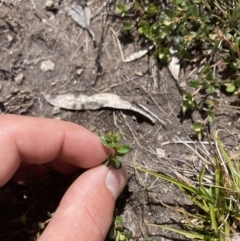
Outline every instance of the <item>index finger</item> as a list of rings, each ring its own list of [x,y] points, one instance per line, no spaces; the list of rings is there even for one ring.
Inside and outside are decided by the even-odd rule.
[[[18,168],[21,162],[32,164],[41,164],[56,160],[62,161],[79,167],[88,168],[99,165],[101,163],[106,160],[111,151],[111,150],[103,146],[99,137],[83,127],[73,123],[50,119],[31,117],[12,115],[2,115],[0,118],[0,162],[1,166],[0,171],[0,187],[8,181]]]

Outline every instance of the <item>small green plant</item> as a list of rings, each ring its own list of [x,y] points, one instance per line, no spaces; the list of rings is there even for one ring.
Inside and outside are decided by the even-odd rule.
[[[219,107],[216,100],[216,91],[221,91],[225,93],[239,95],[240,93],[240,25],[239,21],[240,13],[240,5],[238,0],[234,0],[230,2],[227,0],[170,0],[164,8],[160,7],[159,1],[153,0],[145,1],[135,0],[126,7],[123,2],[119,4],[117,12],[124,19],[123,30],[130,32],[137,33],[151,44],[155,46],[152,56],[164,63],[168,63],[170,59],[170,48],[174,47],[182,63],[194,65],[202,69],[198,74],[197,79],[190,79],[187,84],[195,90],[187,90],[182,93],[183,98],[182,109],[183,114],[196,111],[201,112],[202,120],[193,124],[192,129],[200,139],[204,136],[204,130],[206,125],[214,121],[216,109]],[[210,97],[214,98],[210,103],[204,101]]]
[[[118,3],[117,9],[117,13],[121,15],[121,17],[124,17],[127,11],[127,9],[125,5],[121,3],[119,5]]]
[[[115,216],[112,226],[109,232],[109,237],[111,240],[120,241],[127,241],[131,239],[132,237],[133,236],[131,231],[126,231],[124,227],[123,226],[123,222],[121,217],[119,216]]]
[[[185,193],[190,199],[196,208],[194,212],[189,211],[187,208],[175,207],[174,208],[163,204],[169,208],[173,209],[181,214],[183,218],[183,222],[181,224],[182,229],[174,228],[169,226],[152,224],[151,225],[155,226],[181,234],[192,240],[224,241],[231,240],[239,240],[240,226],[240,214],[239,210],[240,206],[240,168],[239,159],[233,159],[228,155],[216,133],[214,133],[215,146],[213,146],[214,154],[213,156],[203,156],[196,152],[202,162],[203,167],[199,173],[192,171],[198,181],[196,185],[192,180],[176,172],[178,179],[140,167],[136,167],[136,169],[147,173],[153,176],[166,181],[175,185]],[[233,239],[237,237],[239,239]]]
[[[124,144],[118,144],[122,136],[121,135],[119,132],[113,133],[115,132],[109,132],[102,136],[101,135],[101,140],[103,144],[107,147],[111,148],[114,150],[114,154],[110,155],[106,161],[105,160],[105,165],[107,166],[111,166],[117,169],[120,169],[122,166],[122,164],[118,157],[121,157],[132,151],[132,148]]]

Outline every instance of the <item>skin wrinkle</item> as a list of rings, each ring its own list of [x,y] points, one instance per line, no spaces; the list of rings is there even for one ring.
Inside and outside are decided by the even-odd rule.
[[[52,159],[55,160],[61,156],[62,156],[62,154],[65,142],[66,142],[66,138],[67,134],[66,135],[66,130],[65,130],[61,132],[61,142],[60,143],[62,144],[59,145],[59,149],[55,158]]]
[[[88,205],[86,209],[85,208],[86,214],[91,221],[91,224],[92,222],[94,226],[92,227],[96,228],[96,229],[98,232],[100,234],[95,236],[100,237],[102,238],[99,240],[104,240],[105,236],[103,232],[101,231],[106,229],[104,228],[103,230],[103,225],[98,223],[96,219],[95,221],[94,215],[91,213],[95,211],[91,211],[91,208],[94,208],[94,205],[89,205],[89,202]],[[99,212],[95,212],[98,213],[99,216]],[[100,215],[103,216],[105,215]],[[106,226],[108,227],[107,224]]]
[[[21,162],[25,161],[24,160],[23,156],[22,158],[23,155],[20,150],[16,135],[16,132],[15,131],[11,131],[10,134],[10,135],[14,136],[13,139],[14,139],[15,147],[16,147],[19,159],[19,165],[17,166],[20,166]]]

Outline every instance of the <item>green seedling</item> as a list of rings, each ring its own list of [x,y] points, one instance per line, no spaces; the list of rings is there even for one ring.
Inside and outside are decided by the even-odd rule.
[[[109,232],[109,237],[111,240],[120,241],[127,241],[131,239],[132,237],[133,236],[131,231],[126,231],[123,226],[123,222],[121,217],[119,216],[115,216],[112,226]]]
[[[132,151],[132,148],[124,144],[118,144],[122,136],[121,135],[119,132],[113,133],[115,132],[109,132],[102,136],[101,135],[101,140],[104,146],[111,148],[114,150],[114,154],[110,155],[106,161],[105,160],[105,165],[107,166],[111,166],[116,169],[120,169],[122,166],[122,164],[118,157],[121,157]]]

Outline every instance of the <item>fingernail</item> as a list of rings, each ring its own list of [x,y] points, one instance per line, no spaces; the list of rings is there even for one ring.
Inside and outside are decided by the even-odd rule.
[[[105,182],[106,186],[112,194],[115,200],[116,200],[122,191],[126,184],[128,179],[126,170],[123,168],[119,169],[115,169],[111,168],[112,169],[109,169],[106,177],[106,181]]]

